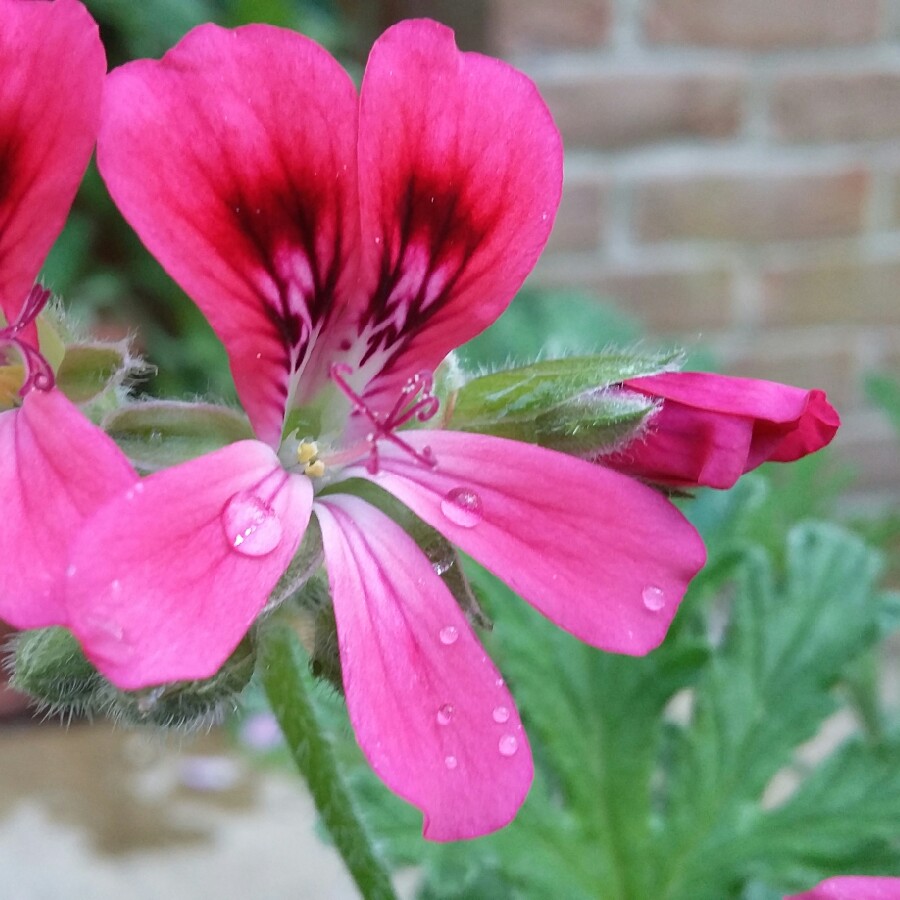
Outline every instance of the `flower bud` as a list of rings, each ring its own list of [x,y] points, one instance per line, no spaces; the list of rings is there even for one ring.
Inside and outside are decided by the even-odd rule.
[[[532,443],[573,455],[591,457],[629,442],[640,435],[649,417],[656,411],[658,404],[653,398],[622,390],[618,386],[623,380],[666,370],[674,361],[674,357],[642,357],[631,354],[606,354],[543,361],[472,378],[449,399],[443,426],[457,430],[477,432]]]
[[[15,638],[11,683],[15,688],[29,695],[51,714],[58,714],[68,717],[99,711],[106,682],[85,657],[77,640],[68,630],[59,626],[19,633]]]

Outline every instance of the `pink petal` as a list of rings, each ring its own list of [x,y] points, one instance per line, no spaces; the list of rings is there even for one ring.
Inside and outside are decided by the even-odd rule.
[[[98,122],[101,90],[107,63],[96,25],[81,3],[69,0],[23,2],[19,0],[0,0],[0,78],[2,85],[0,92],[0,310],[9,323],[15,320],[49,250],[63,226],[93,148]],[[34,331],[28,337],[35,343]]]
[[[900,878],[859,876],[840,876],[825,880],[809,891],[785,897],[785,900],[900,900]]]
[[[830,443],[841,421],[823,393],[765,381],[727,377],[704,373],[668,373],[626,381],[625,386],[664,400],[663,408],[654,418],[645,437],[616,454],[601,458],[602,464],[625,473],[661,483],[691,486],[731,487],[741,475],[768,460],[791,461],[818,450]]]
[[[214,674],[246,633],[296,551],[310,516],[312,493],[309,479],[285,473],[271,449],[258,441],[244,441],[150,476],[104,506],[83,528],[74,543],[66,597],[72,629],[96,667],[121,688],[132,689],[171,681],[204,678]]]
[[[329,577],[336,615],[346,700],[356,736],[374,770],[392,790],[424,811],[424,837],[441,842],[480,836],[506,825],[514,816],[529,790],[533,769],[529,746],[512,700],[496,668],[492,665],[446,587],[411,538],[394,522],[356,497],[330,496],[315,505],[322,529]]]
[[[0,567],[0,618],[20,629],[67,623],[63,589],[71,542],[86,519],[110,497],[128,488],[138,478],[125,457],[107,435],[90,423],[60,391],[33,391],[28,394],[20,408],[0,413],[0,503],[4,520],[0,533],[0,559],[8,563]]]
[[[382,471],[373,479],[463,550],[478,560],[551,620],[584,641],[609,651],[640,655],[661,643],[689,581],[705,563],[705,551],[699,535],[666,498],[644,485],[584,461],[535,446],[483,435],[436,431],[403,431],[402,439],[418,451],[430,445],[438,464],[431,470],[398,448],[383,443]]]
[[[98,163],[114,200],[150,250],[203,311],[228,350],[238,392],[259,438],[277,445],[294,372],[302,367],[312,337],[356,278],[350,258],[359,238],[356,181],[357,100],[355,89],[347,74],[321,47],[299,34],[260,24],[229,31],[208,24],[194,29],[160,61],[141,60],[121,67],[109,75],[98,145]]]
[[[451,30],[433,21],[404,21],[385,32],[372,48],[361,90],[359,162],[365,284],[373,286],[354,310],[367,339],[364,360],[373,355],[389,363],[386,378],[401,382],[418,369],[433,370],[449,351],[481,331],[499,316],[534,265],[548,237],[561,194],[562,148],[559,134],[535,86],[527,77],[501,61],[457,50]]]

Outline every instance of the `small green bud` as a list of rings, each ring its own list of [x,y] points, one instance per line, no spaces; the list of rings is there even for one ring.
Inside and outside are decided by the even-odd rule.
[[[110,688],[105,709],[106,714],[115,720],[135,725],[148,725],[189,730],[206,727],[220,720],[223,714],[237,708],[237,698],[248,684],[255,668],[256,654],[252,641],[246,637],[214,676],[201,680],[176,682],[136,691],[120,691]]]
[[[253,433],[248,421],[242,414],[226,407],[205,403],[195,403],[176,401],[149,401],[130,404],[113,411],[102,421],[102,426],[138,468],[149,471],[165,468],[203,455],[240,440],[253,438]]]
[[[33,697],[39,705],[51,714],[59,714],[67,717],[101,711],[106,683],[84,655],[76,638],[66,629],[58,627],[22,632],[15,639],[11,684],[17,689]]]
[[[99,342],[71,345],[67,347],[56,373],[57,385],[66,396],[75,403],[81,404],[93,399],[111,387],[119,386],[134,364],[128,352],[126,341],[114,343],[103,343]]]
[[[671,367],[675,357],[645,357],[621,353],[548,360],[475,377],[464,384],[449,401],[443,425],[454,430],[477,432],[531,443],[577,456],[590,457],[613,449],[636,438],[658,406],[652,398],[620,389],[618,385],[627,379],[658,373]]]

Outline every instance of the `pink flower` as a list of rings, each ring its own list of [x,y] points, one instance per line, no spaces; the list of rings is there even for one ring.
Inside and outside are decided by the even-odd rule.
[[[160,61],[137,61],[110,74],[97,153],[102,173],[118,206],[152,252],[199,305],[227,349],[240,399],[258,437],[150,476],[96,513],[76,541],[68,597],[76,633],[100,670],[125,689],[212,675],[252,624],[298,547],[312,514],[321,529],[337,624],[346,700],[357,738],[376,772],[392,789],[425,811],[425,836],[442,841],[479,835],[508,823],[523,800],[532,778],[531,753],[512,699],[453,597],[423,552],[398,524],[355,492],[360,479],[381,488],[503,579],[544,614],[585,641],[615,652],[644,654],[662,640],[688,582],[705,561],[702,542],[680,513],[656,492],[613,472],[534,446],[483,436],[421,428],[438,411],[431,374],[450,350],[479,332],[501,313],[533,265],[549,234],[561,190],[561,144],[549,114],[530,81],[502,62],[456,50],[451,31],[431,21],[411,21],[390,29],[372,49],[359,97],[349,77],[325,51],[301,35],[267,26],[197,28]]]
[[[823,881],[809,891],[785,897],[785,900],[900,900],[900,878],[861,876],[838,876]]]
[[[702,373],[676,372],[631,379],[623,386],[663,401],[643,437],[622,450],[599,459],[606,467],[653,482],[675,486],[704,486],[730,489],[740,476],[767,461],[792,462],[829,444],[841,423],[837,413],[821,390],[808,391],[782,384]]]
[[[96,26],[82,5],[74,0],[0,0],[0,199],[0,364],[11,365],[14,354],[21,359],[24,382],[11,407],[0,413],[0,496],[5,524],[0,533],[0,618],[21,629],[67,622],[63,594],[68,544],[88,514],[136,478],[126,459],[104,433],[90,424],[54,385],[53,372],[38,351],[34,321],[50,294],[34,284],[39,268],[62,226],[92,152],[98,126],[101,90],[107,64]],[[0,398],[9,407],[9,397]]]

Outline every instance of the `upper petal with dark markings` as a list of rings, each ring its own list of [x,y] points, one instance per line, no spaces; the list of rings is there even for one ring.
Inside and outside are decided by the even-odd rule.
[[[358,231],[356,174],[357,94],[348,76],[332,57],[314,42],[296,33],[266,26],[249,26],[231,31],[208,25],[193,30],[160,61],[140,60],[112,72],[105,95],[98,151],[100,169],[119,208],[163,266],[200,307],[227,348],[239,396],[260,438],[274,446],[280,438],[285,406],[314,336],[356,278],[353,263]]]

